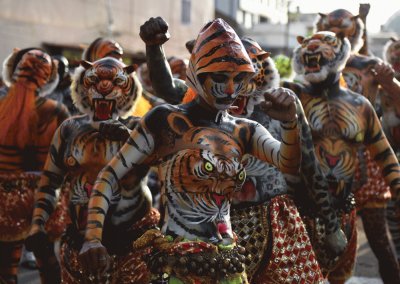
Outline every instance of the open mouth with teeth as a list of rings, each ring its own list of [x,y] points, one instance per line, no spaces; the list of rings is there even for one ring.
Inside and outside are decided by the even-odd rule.
[[[304,53],[303,58],[305,65],[305,69],[306,73],[315,73],[320,71],[323,61],[323,59],[321,55],[321,53],[316,53],[314,54],[305,54]]]
[[[247,115],[247,106],[248,98],[249,97],[240,95],[236,99],[229,110],[229,112],[233,115],[240,115],[244,116]]]
[[[96,121],[101,121],[111,119],[114,111],[116,102],[115,100],[97,99],[93,99],[94,111],[93,120]]]

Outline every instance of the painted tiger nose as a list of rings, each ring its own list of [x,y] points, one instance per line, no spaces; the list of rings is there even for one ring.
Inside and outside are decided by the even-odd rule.
[[[98,92],[102,94],[103,95],[108,95],[112,90],[113,89],[113,85],[111,81],[103,81],[99,83],[97,88]]]
[[[226,86],[225,90],[225,94],[230,95],[232,95],[234,92],[234,84],[232,80],[229,80]]]
[[[314,50],[318,49],[319,45],[317,43],[313,43],[311,42],[307,47],[307,49],[311,51],[316,51]]]

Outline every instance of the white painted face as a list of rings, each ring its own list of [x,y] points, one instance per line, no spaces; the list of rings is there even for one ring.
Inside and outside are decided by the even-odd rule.
[[[339,38],[334,34],[330,32],[318,32],[307,38],[297,37],[300,44],[294,51],[293,62],[293,66],[296,73],[303,76],[307,82],[316,83],[324,81],[330,73],[342,72],[346,62],[350,55],[350,42],[345,38]]]
[[[199,75],[204,77],[204,83],[202,83],[203,92],[200,94],[207,103],[210,106],[218,110],[226,110],[230,108],[235,100],[239,95],[248,83],[253,74],[248,72],[214,72],[212,73],[206,73]]]

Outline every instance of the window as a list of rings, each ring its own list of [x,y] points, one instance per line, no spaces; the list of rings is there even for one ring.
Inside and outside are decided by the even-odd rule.
[[[181,20],[181,22],[184,24],[190,24],[191,20],[191,0],[182,0]]]

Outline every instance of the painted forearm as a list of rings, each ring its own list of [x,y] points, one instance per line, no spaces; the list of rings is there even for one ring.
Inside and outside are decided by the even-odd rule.
[[[281,122],[282,132],[282,141],[280,147],[279,155],[280,159],[279,168],[282,172],[287,173],[294,174],[299,173],[300,164],[301,160],[301,154],[299,140],[299,133],[297,125],[297,120],[291,122]]]
[[[49,171],[43,171],[39,184],[39,188],[35,195],[35,202],[33,216],[32,221],[32,225],[36,225],[40,227],[43,227],[51,214],[53,212],[57,202],[56,190],[61,184],[64,177]]]
[[[281,122],[282,131],[281,135],[283,140],[280,142],[272,137],[270,133],[260,125],[257,126],[252,139],[253,151],[251,154],[258,158],[274,165],[283,173],[296,174],[299,172],[300,158],[300,153],[299,138],[297,126],[297,121],[291,122]]]
[[[117,190],[119,190],[118,185],[120,179],[131,169],[133,165],[138,165],[143,163],[151,154],[154,147],[154,142],[151,135],[150,135],[141,124],[132,132],[128,140],[118,153],[100,173],[97,178],[93,188],[88,207],[88,220],[86,230],[85,239],[88,241],[101,241],[105,216],[112,201],[112,197]]]
[[[389,97],[392,99],[394,104],[399,105],[400,103],[400,82],[396,79],[394,78],[392,81],[386,84],[381,84],[382,89],[383,89],[388,96]]]
[[[32,221],[32,225],[41,227],[44,226],[50,215],[53,212],[57,202],[56,191],[62,183],[64,178],[64,172],[62,169],[60,149],[63,140],[61,137],[61,131],[59,127],[53,137],[53,139],[47,155],[46,162],[43,169],[39,183],[37,192],[35,194],[35,203]]]
[[[174,79],[171,70],[164,53],[163,47],[160,45],[146,45],[146,56],[148,68],[154,92],[154,95],[163,99],[169,103],[174,104],[178,104],[182,102],[183,97],[187,90],[187,86],[180,80]]]
[[[88,241],[101,241],[102,237],[103,227],[106,213],[110,205],[113,190],[115,190],[118,186],[118,179],[113,168],[109,164],[100,172],[94,185],[92,194],[91,194],[88,206],[88,217],[86,229],[85,239]]]
[[[371,157],[377,162],[380,167],[382,171],[383,176],[388,185],[390,186],[393,198],[400,198],[400,167],[397,159],[379,123],[376,118],[375,120],[376,122],[374,126],[374,134],[372,137],[372,143],[368,145],[368,149],[371,153]]]

